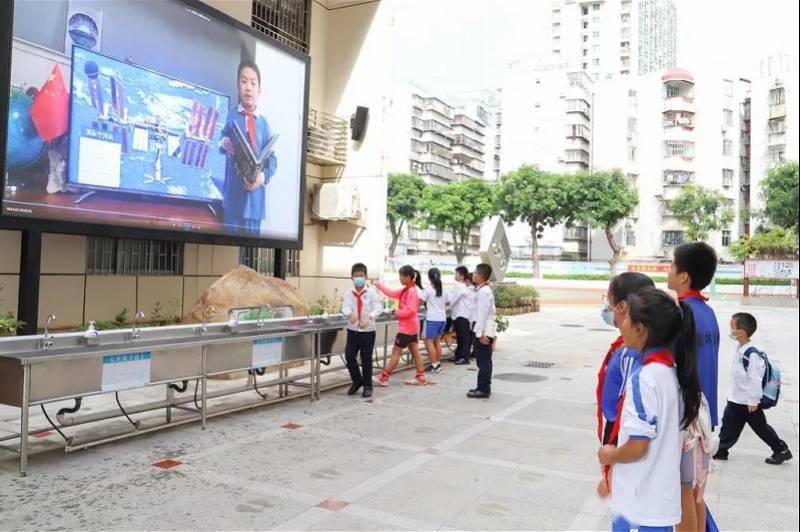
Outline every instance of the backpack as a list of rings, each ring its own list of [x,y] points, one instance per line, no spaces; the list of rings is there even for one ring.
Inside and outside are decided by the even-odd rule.
[[[763,394],[759,405],[765,410],[774,407],[778,402],[780,394],[781,380],[781,376],[780,369],[774,364],[770,362],[766,354],[753,347],[749,347],[745,352],[742,360],[745,371],[747,371],[749,366],[749,358],[752,352],[759,355],[765,363],[766,367],[762,381],[762,386]]]

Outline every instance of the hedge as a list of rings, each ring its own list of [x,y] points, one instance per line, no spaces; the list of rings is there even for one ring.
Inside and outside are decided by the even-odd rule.
[[[539,298],[538,292],[534,287],[514,285],[493,285],[493,289],[495,298],[495,303],[497,308],[510,308],[534,306]]]

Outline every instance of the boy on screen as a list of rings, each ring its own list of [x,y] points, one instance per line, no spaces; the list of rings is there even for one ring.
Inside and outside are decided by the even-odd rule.
[[[260,71],[255,63],[246,60],[241,62],[238,68],[238,106],[230,112],[223,133],[221,147],[228,154],[223,191],[223,221],[226,226],[231,226],[239,232],[245,232],[247,236],[260,236],[262,221],[265,217],[265,186],[276,172],[277,160],[273,151],[270,155],[263,171],[259,172],[253,181],[244,178],[237,170],[235,158],[237,152],[233,138],[236,124],[245,135],[255,153],[261,153],[274,136],[265,118],[258,113],[257,105],[261,90],[261,78]]]

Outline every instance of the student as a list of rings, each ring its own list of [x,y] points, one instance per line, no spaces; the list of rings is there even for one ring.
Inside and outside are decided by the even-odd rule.
[[[472,342],[471,324],[472,304],[472,292],[467,268],[461,265],[455,269],[455,286],[448,295],[448,302],[451,307],[451,316],[453,320],[453,327],[456,334],[457,344],[455,356],[455,365],[469,365],[469,355]]]
[[[426,326],[425,343],[430,363],[426,370],[427,372],[438,373],[442,371],[441,361],[442,355],[441,344],[446,325],[446,298],[443,289],[440,271],[436,268],[431,268],[428,272],[429,286],[423,290],[422,300],[426,306]]]
[[[221,147],[228,154],[223,189],[223,223],[245,233],[249,236],[261,236],[261,223],[266,217],[265,203],[266,205],[265,187],[276,171],[277,161],[274,151],[269,157],[268,162],[264,170],[252,184],[244,182],[237,173],[234,161],[235,150],[232,141],[234,124],[238,124],[242,131],[248,135],[254,151],[261,151],[272,137],[272,132],[267,121],[258,111],[258,101],[261,91],[261,75],[258,66],[250,61],[242,61],[239,65],[237,73],[238,101],[237,107],[229,112],[227,121],[222,133]]]
[[[475,334],[474,332],[477,297],[475,290],[476,285],[474,280],[473,273],[469,272],[466,278],[466,285],[469,289],[469,303],[471,312],[469,317],[470,327],[470,343],[469,358],[473,360],[475,359],[475,354],[474,350],[475,342]]]
[[[612,530],[671,530],[681,519],[680,459],[683,441],[681,431],[697,418],[701,402],[701,396],[697,370],[694,332],[695,326],[690,307],[683,301],[679,306],[665,292],[652,288],[645,288],[627,298],[628,311],[622,321],[621,330],[625,346],[640,353],[637,363],[628,380],[620,417],[616,421],[619,426],[618,446],[607,444],[598,449],[598,457],[601,464],[613,466],[611,498],[613,518]]]
[[[413,356],[416,369],[415,379],[405,383],[425,386],[427,382],[425,378],[423,360],[418,347],[419,322],[418,313],[420,304],[417,289],[421,282],[416,277],[415,270],[408,264],[399,269],[399,279],[404,288],[400,290],[390,290],[378,281],[376,288],[388,297],[398,299],[398,308],[395,313],[399,322],[398,331],[391,358],[387,367],[379,376],[377,381],[380,386],[388,386],[390,376],[397,366],[404,348],[408,348]]]
[[[749,425],[759,438],[771,448],[773,454],[764,461],[768,464],[779,465],[793,457],[786,443],[778,437],[775,431],[767,422],[763,409],[760,404],[763,393],[762,382],[767,369],[765,361],[759,354],[751,339],[757,328],[757,320],[749,313],[735,313],[730,322],[730,336],[738,343],[732,366],[730,391],[724,412],[720,437],[720,448],[714,458],[720,460],[727,460],[730,448],[734,446],[740,436],[745,424]]]
[[[473,330],[475,338],[474,348],[476,361],[478,366],[477,387],[466,394],[468,398],[489,398],[491,394],[491,380],[493,367],[492,360],[492,345],[496,336],[495,311],[496,313],[494,297],[489,281],[492,274],[492,269],[490,265],[483,263],[477,266],[473,275],[473,280],[475,284],[475,299],[474,316],[475,322]]]
[[[708,403],[712,430],[719,425],[718,416],[718,365],[720,338],[719,326],[714,310],[705,302],[709,299],[700,293],[711,283],[715,273],[717,264],[717,255],[713,248],[704,242],[680,244],[674,251],[673,258],[668,275],[668,287],[677,293],[679,301],[687,304],[692,311],[696,328],[695,332],[698,373],[702,393]],[[700,489],[692,489],[693,479],[684,478],[682,493],[684,512],[684,520],[681,524],[680,529],[693,529],[692,523],[705,523],[705,505]],[[691,453],[687,452],[683,458],[684,464],[684,472],[693,470],[685,462],[692,463]],[[696,509],[692,515],[691,508]]]
[[[367,285],[367,267],[361,263],[355,263],[351,269],[351,274],[354,290],[345,292],[343,300],[342,313],[348,319],[347,332],[347,340],[345,350],[346,364],[351,377],[352,384],[347,393],[349,395],[354,395],[363,387],[362,397],[367,398],[371,397],[373,392],[372,379],[372,364],[374,348],[376,338],[375,321],[382,312],[382,305],[375,291]],[[361,360],[361,370],[358,366],[357,355]]]

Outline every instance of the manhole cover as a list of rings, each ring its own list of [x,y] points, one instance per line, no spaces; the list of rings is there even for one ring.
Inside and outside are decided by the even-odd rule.
[[[529,361],[523,364],[524,367],[545,369],[553,367],[556,363],[541,361]]]
[[[547,379],[546,377],[538,375],[527,374],[523,373],[504,373],[493,376],[493,378],[499,380],[522,383],[529,383],[542,381]]]
[[[576,328],[582,328],[585,326],[578,324],[559,324],[563,327]]]

